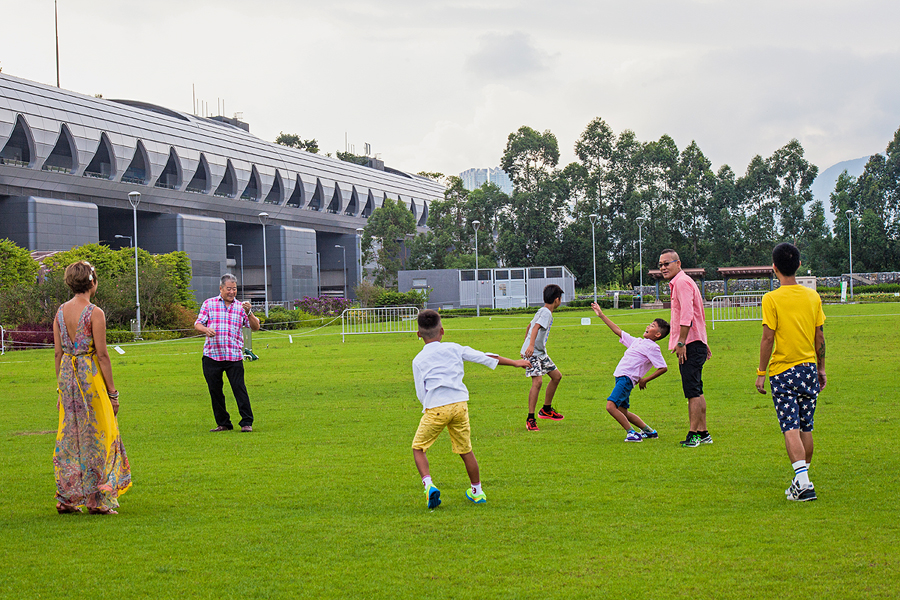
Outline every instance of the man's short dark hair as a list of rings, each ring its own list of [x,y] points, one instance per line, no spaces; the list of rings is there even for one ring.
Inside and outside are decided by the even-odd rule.
[[[657,325],[661,335],[660,339],[663,339],[669,335],[670,331],[670,324],[665,320],[661,318],[656,318],[653,322]]]
[[[441,319],[440,315],[437,311],[430,309],[419,311],[417,320],[418,326],[418,331],[421,336],[426,339],[432,339],[438,337],[441,326]]]
[[[564,292],[560,286],[556,284],[548,284],[543,290],[543,299],[545,304],[552,304],[557,298],[561,298]]]
[[[772,255],[773,263],[780,273],[787,277],[794,276],[800,265],[800,251],[796,246],[788,242],[784,242],[776,246],[773,250]]]

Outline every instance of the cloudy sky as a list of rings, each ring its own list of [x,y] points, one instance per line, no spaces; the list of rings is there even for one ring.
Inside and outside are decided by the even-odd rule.
[[[345,136],[360,154],[366,141],[389,165],[406,170],[457,173],[470,167],[498,166],[509,133],[524,125],[557,134],[564,164],[574,159],[573,144],[590,120],[600,116],[617,132],[630,128],[645,142],[669,133],[681,149],[695,139],[716,168],[727,163],[740,174],[755,154],[767,156],[794,137],[800,140],[810,160],[823,169],[837,162],[882,151],[900,125],[900,3],[895,0],[753,0],[633,0],[629,2],[598,0],[372,0],[368,1],[308,0],[59,0],[61,87],[109,98],[138,99],[192,113],[192,86],[214,115],[223,98],[226,115],[241,111],[254,134],[271,141],[281,131],[318,139],[323,151],[344,150]],[[0,45],[0,66],[5,74],[55,84],[53,0],[0,0],[4,24]]]

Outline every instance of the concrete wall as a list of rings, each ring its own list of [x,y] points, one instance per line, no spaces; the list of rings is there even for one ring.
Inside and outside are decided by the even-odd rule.
[[[267,227],[267,257],[272,266],[270,296],[271,301],[288,301],[301,299],[305,296],[315,297],[317,293],[316,244],[316,232],[311,229],[283,226]]]
[[[92,203],[35,197],[9,196],[0,198],[0,238],[9,238],[18,245],[33,251],[68,250],[74,247],[99,241],[98,214],[98,207]]]

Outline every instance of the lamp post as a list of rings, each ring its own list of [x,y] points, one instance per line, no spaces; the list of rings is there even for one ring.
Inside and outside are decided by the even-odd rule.
[[[347,280],[346,257],[346,250],[344,245],[340,245],[336,244],[335,248],[342,248],[343,261],[344,283],[344,298],[348,297],[347,296]]]
[[[850,281],[850,296],[851,302],[853,299],[853,281],[852,258],[852,223],[853,211],[848,209],[846,212],[846,215],[848,219],[848,230],[849,252]]]
[[[316,270],[317,292],[317,297],[321,297],[320,269],[320,253],[318,252],[307,251],[307,254],[316,254]]]
[[[594,295],[594,303],[598,302],[597,301],[596,270],[596,260],[595,237],[595,223],[598,217],[598,214],[590,214],[589,217],[591,223],[592,235],[592,243],[593,265],[593,273]]]
[[[476,266],[475,270],[476,302],[476,316],[480,316],[480,308],[479,289],[480,285],[478,269],[478,233],[481,222],[473,219],[472,224],[475,230],[475,250]]]
[[[357,236],[358,265],[359,271],[358,270],[359,278],[359,282],[361,282],[363,278],[362,258],[361,249],[361,239],[364,232],[364,228],[356,228]]]
[[[128,239],[129,241],[129,247],[133,246],[132,245],[132,236],[120,235],[116,234],[118,235],[113,236],[117,239]]]
[[[136,326],[135,339],[141,339],[141,317],[140,312],[139,289],[138,255],[137,220],[137,208],[141,199],[141,193],[133,191],[128,194],[129,203],[133,206],[133,243],[135,263],[136,297]]]
[[[262,226],[263,247],[264,261],[264,268],[263,272],[264,282],[265,306],[265,314],[267,318],[269,316],[268,297],[268,289],[267,284],[268,280],[267,271],[267,259],[266,236],[266,222],[269,216],[268,212],[261,212],[257,215]]]
[[[643,282],[642,273],[643,269],[642,260],[642,225],[645,220],[645,217],[637,217],[636,220],[639,227],[639,255],[640,277],[640,289],[639,296],[643,297]]]
[[[241,294],[242,300],[244,297],[244,278],[243,257],[242,244],[227,243],[227,246],[231,247],[235,247],[239,248],[240,254],[240,263],[241,285]]]

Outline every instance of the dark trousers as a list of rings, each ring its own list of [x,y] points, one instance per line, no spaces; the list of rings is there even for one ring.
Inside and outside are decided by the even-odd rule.
[[[243,361],[218,361],[203,355],[202,362],[204,376],[206,380],[211,398],[215,421],[219,426],[232,427],[230,416],[226,409],[223,378],[223,373],[227,376],[238,407],[241,418],[239,425],[242,427],[252,425],[253,421],[253,416],[248,393],[244,381],[244,370]]]

